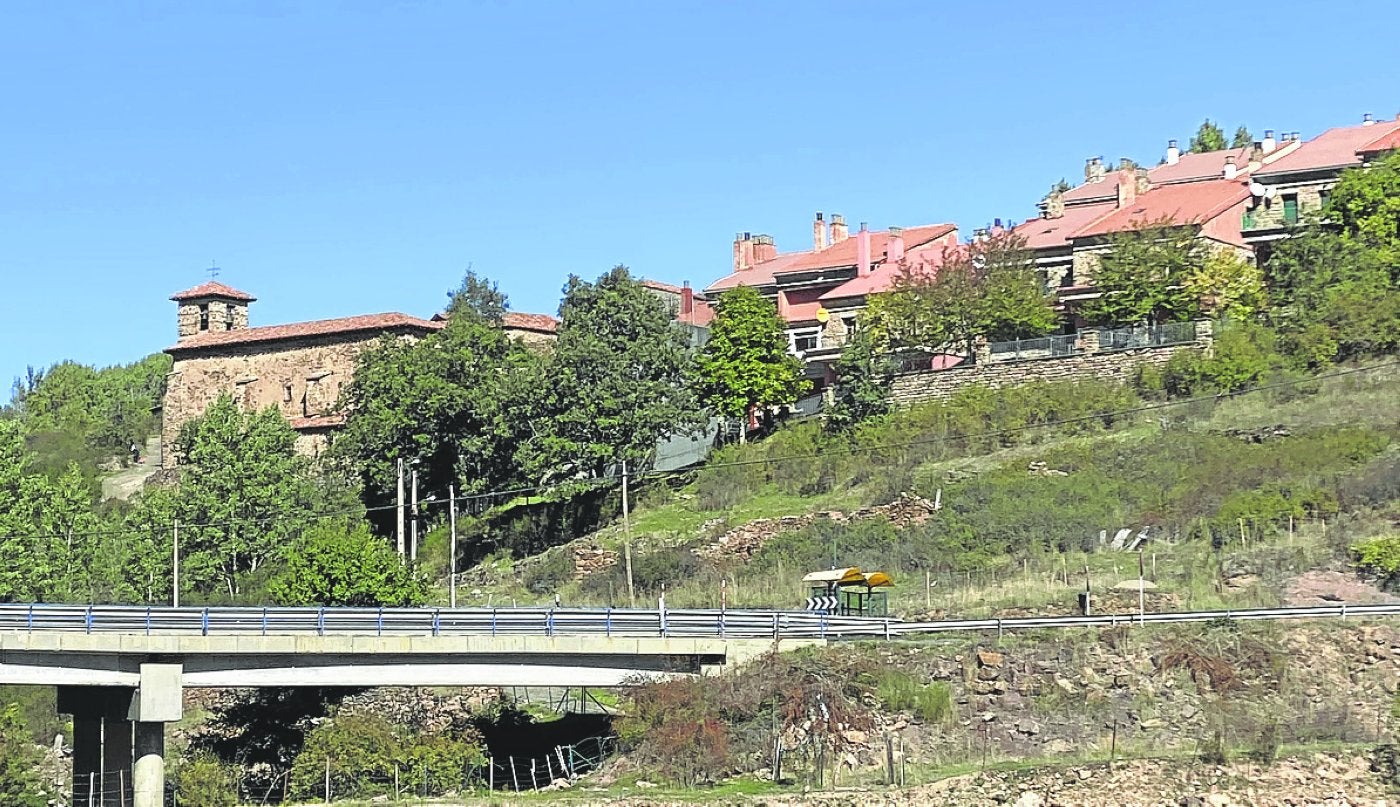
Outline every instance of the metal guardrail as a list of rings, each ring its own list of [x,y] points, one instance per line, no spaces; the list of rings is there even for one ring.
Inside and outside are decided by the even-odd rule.
[[[1078,333],[987,343],[991,362],[1013,361],[1040,358],[1057,358],[1071,356],[1076,353],[1079,334]]]
[[[239,635],[398,636],[650,636],[696,638],[821,638],[872,637],[885,639],[925,633],[1085,627],[1236,620],[1309,619],[1400,615],[1400,604],[1340,604],[1336,605],[1181,612],[972,619],[907,622],[895,619],[839,616],[810,612],[698,609],[656,610],[596,608],[259,608],[237,607],[186,608],[96,605],[0,604],[0,632],[56,631],[94,634],[235,636]]]
[[[1168,322],[1156,325],[1141,325],[1099,330],[1099,351],[1111,351],[1147,348],[1191,343],[1196,340],[1195,322]]]

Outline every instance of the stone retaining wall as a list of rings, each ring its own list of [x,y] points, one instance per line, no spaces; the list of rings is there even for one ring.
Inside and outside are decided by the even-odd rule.
[[[1164,364],[1175,352],[1207,348],[1212,344],[1211,322],[1197,323],[1196,342],[1141,349],[1101,352],[1093,350],[1071,356],[978,364],[944,370],[908,373],[897,376],[891,388],[891,399],[899,406],[907,406],[923,402],[948,399],[963,387],[977,385],[998,388],[1033,381],[1059,382],[1092,379],[1131,382],[1138,367],[1145,364]]]

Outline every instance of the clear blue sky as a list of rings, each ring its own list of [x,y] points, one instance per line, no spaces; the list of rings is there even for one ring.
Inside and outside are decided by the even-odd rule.
[[[171,344],[176,320],[169,293],[202,282],[212,260],[223,268],[222,280],[256,294],[254,325],[392,310],[426,315],[436,311],[468,265],[499,282],[518,311],[553,311],[568,273],[593,277],[619,262],[648,277],[703,286],[727,272],[735,231],[771,232],[782,250],[807,246],[814,211],[838,212],[876,228],[956,220],[967,233],[996,217],[1024,219],[1053,180],[1079,177],[1087,155],[1157,161],[1168,137],[1187,139],[1201,119],[1314,134],[1327,127],[1400,112],[1394,40],[1400,12],[1395,3],[897,3],[792,1],[763,3],[597,2],[6,3],[0,11],[0,381],[65,358],[103,365],[131,360]]]

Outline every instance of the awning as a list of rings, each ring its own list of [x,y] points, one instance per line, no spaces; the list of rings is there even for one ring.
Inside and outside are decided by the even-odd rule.
[[[844,585],[855,583],[864,584],[864,576],[858,566],[849,568],[834,569],[809,573],[802,578],[804,582]]]

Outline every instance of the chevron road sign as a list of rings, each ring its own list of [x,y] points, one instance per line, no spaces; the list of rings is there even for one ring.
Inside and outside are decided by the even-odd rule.
[[[806,602],[805,610],[812,611],[823,611],[828,612],[835,611],[838,606],[838,599],[834,596],[820,596],[808,598]]]

